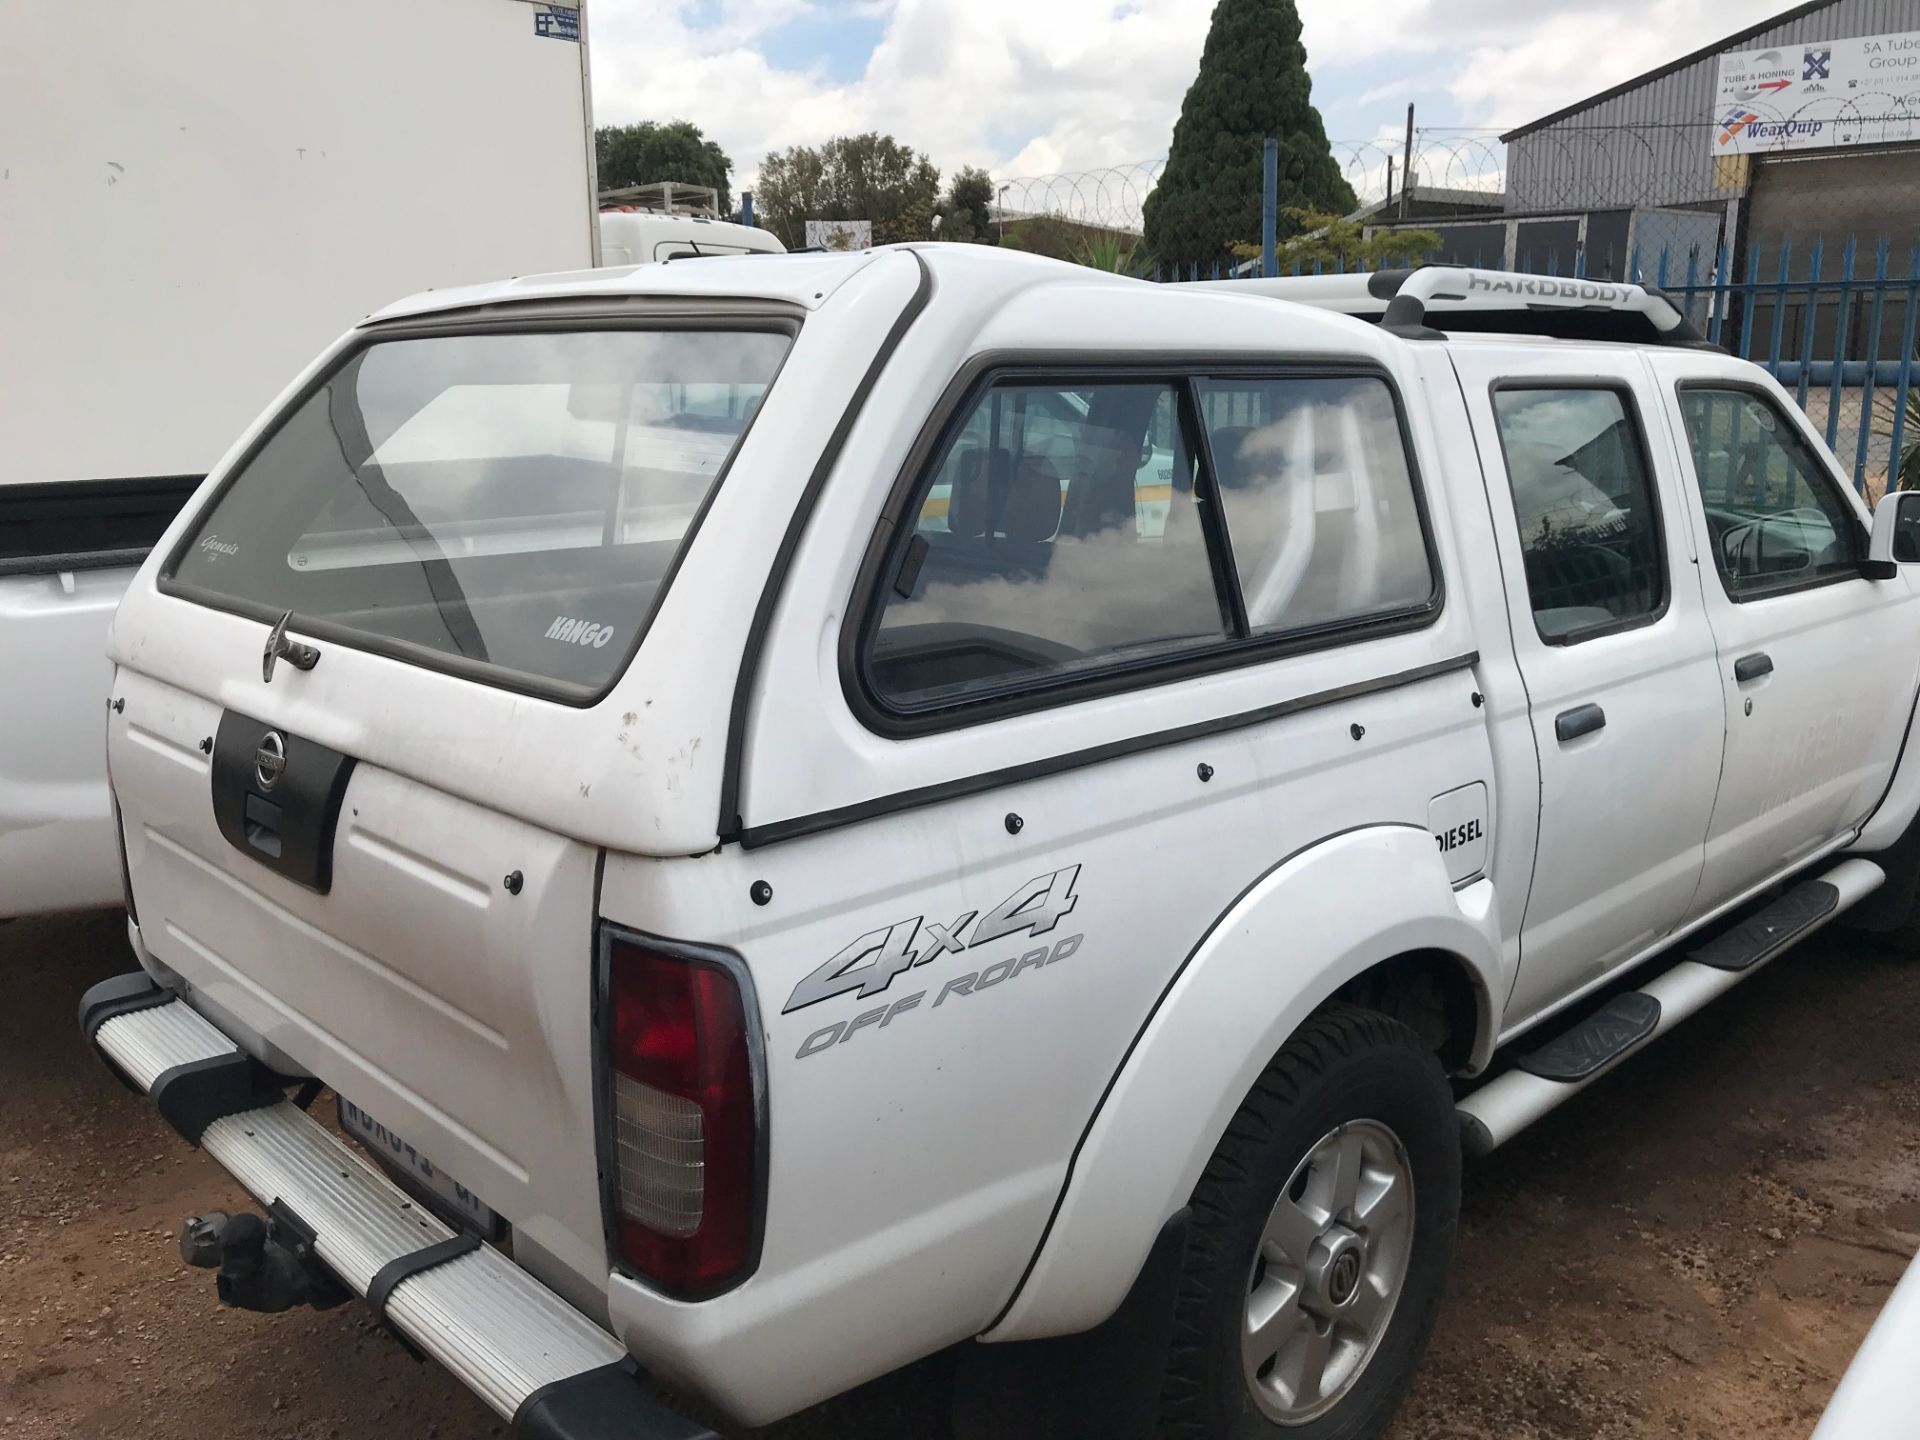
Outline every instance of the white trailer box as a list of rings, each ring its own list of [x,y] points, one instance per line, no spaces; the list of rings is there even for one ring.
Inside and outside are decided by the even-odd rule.
[[[61,0],[60,4],[0,6],[0,676],[0,916],[115,901],[121,893],[102,758],[106,623],[137,560],[190,490],[272,399],[330,340],[376,309],[411,292],[595,264],[597,231],[584,14],[575,3],[491,0]]]

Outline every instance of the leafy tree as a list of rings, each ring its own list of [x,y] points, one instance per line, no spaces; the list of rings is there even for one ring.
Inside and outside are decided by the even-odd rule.
[[[944,242],[965,243],[992,243],[994,238],[991,234],[983,236],[976,231],[972,216],[964,209],[955,208],[949,203],[943,203],[935,217],[936,228],[932,237]]]
[[[939,238],[948,241],[993,243],[996,238],[990,217],[994,188],[990,174],[976,167],[962,167],[954,176],[939,212],[942,222]]]
[[[922,155],[888,135],[867,134],[837,137],[816,148],[798,146],[766,156],[755,187],[756,219],[791,248],[804,245],[807,220],[869,220],[876,244],[928,238],[940,193],[939,172]]]
[[[1287,211],[1349,213],[1357,203],[1328,147],[1321,116],[1312,105],[1300,22],[1294,0],[1221,0],[1215,10],[1195,81],[1188,91],[1174,129],[1166,167],[1144,206],[1146,241],[1156,255],[1175,264],[1225,259],[1233,243],[1260,234],[1264,138],[1276,138],[1280,146],[1278,195],[1281,239],[1290,238],[1302,227]]]
[[[726,153],[691,122],[680,120],[663,123],[646,121],[624,126],[601,126],[595,132],[598,181],[601,190],[668,181],[707,186],[718,191],[721,214],[731,213],[730,177],[733,165]]]
[[[754,187],[756,222],[779,237],[790,250],[804,244],[806,219],[853,218],[829,213],[827,164],[822,150],[797,145],[785,151],[770,152],[763,160]]]

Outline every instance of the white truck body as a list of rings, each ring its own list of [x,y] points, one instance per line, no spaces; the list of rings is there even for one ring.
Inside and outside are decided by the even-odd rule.
[[[1897,1436],[1911,1429],[1916,1406],[1920,1406],[1920,1374],[1916,1374],[1913,1358],[1920,1347],[1920,1264],[1919,1260],[1909,1268],[1889,1298],[1847,1370],[1813,1434],[1812,1440],[1868,1440],[1881,1436]]]
[[[120,887],[103,767],[104,623],[139,558],[183,497],[313,351],[398,295],[521,273],[586,268],[596,263],[595,187],[585,44],[576,5],[505,0],[331,0],[328,4],[263,6],[228,0],[141,4],[75,0],[58,6],[9,5],[0,16],[0,52],[13,58],[0,100],[0,311],[7,331],[0,376],[0,657],[20,699],[0,712],[0,915],[118,902]],[[57,549],[26,532],[78,505],[97,512],[97,524],[63,524]],[[111,523],[131,490],[148,503],[140,525]]]
[[[546,1391],[622,1353],[743,1423],[764,1423],[949,1345],[1085,1336],[1131,1312],[1162,1267],[1201,1264],[1186,1235],[1247,1115],[1317,1033],[1417,1041],[1433,1124],[1343,1119],[1279,1189],[1270,1228],[1307,1204],[1324,1150],[1347,1197],[1312,1223],[1321,1306],[1355,1305],[1351,1264],[1382,1267],[1378,1308],[1336,1315],[1249,1367],[1234,1404],[1275,1433],[1375,1423],[1412,1371],[1438,1289],[1394,1307],[1400,1280],[1449,1251],[1459,1149],[1496,1145],[1770,956],[1737,921],[1788,881],[1796,918],[1763,912],[1766,934],[1800,935],[1914,872],[1891,859],[1920,806],[1907,737],[1920,676],[1919,553],[1896,496],[1875,526],[1789,398],[1755,366],[1662,339],[1664,314],[1636,289],[1568,303],[1651,322],[1641,345],[1381,326],[1241,290],[1160,287],[971,247],[928,246],[547,277],[422,296],[387,309],[321,357],[269,408],[142,568],[113,622],[110,745],[134,900],[135,1014],[93,1007],[95,1043],[143,1088],[162,1088],[148,1054],[190,1030],[175,1056],[321,1078],[441,1165],[513,1225],[512,1264],[491,1249],[407,1281],[401,1327],[524,1427]],[[578,345],[577,368],[516,360],[571,440],[530,442],[487,473],[521,497],[512,517],[426,519],[378,611],[289,560],[347,522],[247,508],[402,343],[505,356]],[[600,345],[676,345],[694,330],[681,378],[642,383],[654,428],[692,427],[734,387],[729,456],[679,516],[632,529],[634,396],[609,408]],[[626,1003],[641,962],[733,996],[740,1070],[683,1100],[607,1069],[647,1050],[669,1002]],[[575,1307],[567,1358],[498,1381],[500,1338],[531,1322],[462,1308],[459,1266],[531,1278]],[[703,1237],[699,1198],[744,1228],[722,1270],[668,1283],[657,1268]],[[1080,395],[1090,423],[1068,458],[1058,406],[1034,455],[1019,442],[1026,390]],[[308,1125],[287,1103],[215,1117],[206,1144],[243,1177],[256,1162],[245,1113]],[[320,1251],[351,1290],[392,1258],[343,1218]],[[748,382],[699,370],[746,337],[791,349]],[[1275,1229],[1229,1282],[1265,1296]],[[708,1171],[678,1188],[657,1176],[691,1152]],[[371,432],[346,463],[377,476],[382,436]],[[601,477],[578,504],[546,498],[588,472]],[[623,586],[578,578],[621,555]],[[394,467],[377,484],[440,494]],[[479,533],[515,538],[512,572]],[[420,381],[414,407],[460,380]]]
[[[605,209],[599,214],[600,263],[609,267],[666,262],[696,256],[785,253],[785,247],[776,235],[761,228],[698,216],[669,214],[629,209]]]

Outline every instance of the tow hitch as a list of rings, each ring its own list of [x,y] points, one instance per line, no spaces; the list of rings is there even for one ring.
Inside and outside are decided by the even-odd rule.
[[[353,1297],[316,1256],[313,1231],[277,1201],[266,1218],[250,1213],[231,1215],[216,1211],[186,1219],[179,1240],[182,1258],[193,1267],[217,1270],[217,1295],[228,1307],[273,1314],[306,1304],[322,1311]]]

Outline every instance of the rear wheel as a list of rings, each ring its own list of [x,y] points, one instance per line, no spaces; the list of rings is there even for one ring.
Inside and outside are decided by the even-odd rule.
[[[1906,959],[1920,957],[1920,915],[1910,915],[1903,922],[1890,928],[1867,930],[1863,928],[1843,926],[1861,935],[1870,946],[1888,955]]]
[[[1451,1092],[1436,1057],[1410,1028],[1377,1012],[1344,1007],[1315,1016],[1278,1053],[1236,1114],[1196,1189],[1162,1410],[1163,1432],[1189,1440],[1238,1440],[1282,1436],[1298,1440],[1362,1440],[1382,1433],[1411,1380],[1433,1325],[1457,1226],[1460,1154]]]

